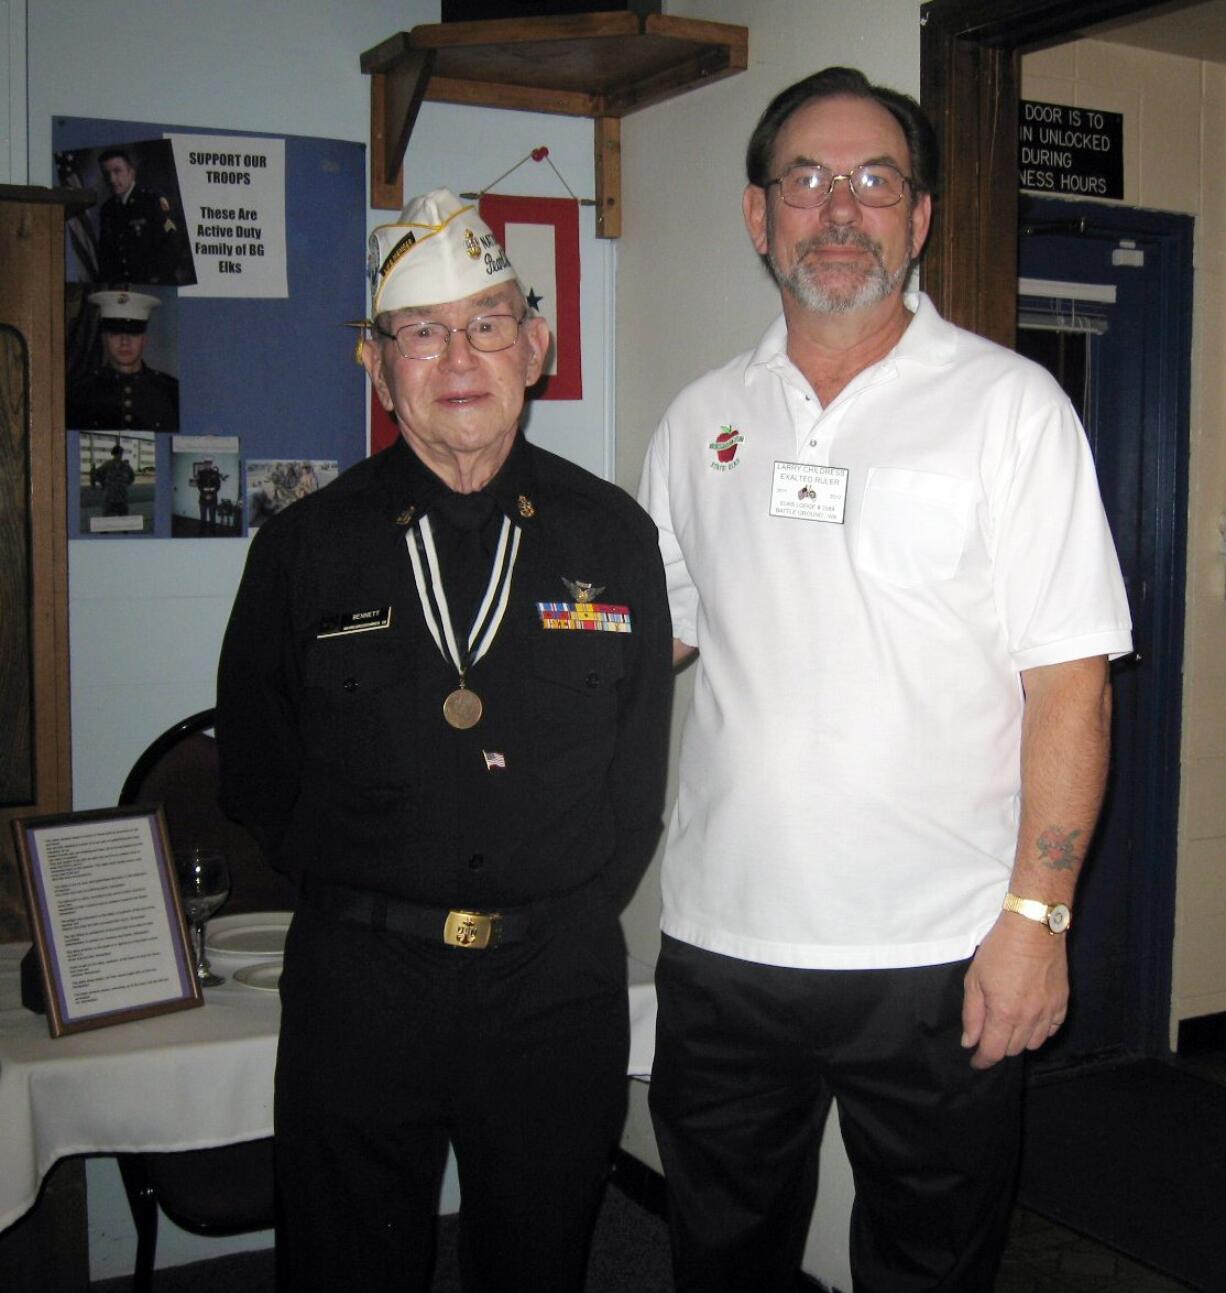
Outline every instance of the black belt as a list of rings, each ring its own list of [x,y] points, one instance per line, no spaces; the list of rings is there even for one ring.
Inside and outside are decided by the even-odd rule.
[[[344,919],[367,925],[377,931],[385,930],[419,937],[427,941],[474,950],[492,948],[522,940],[529,933],[536,904],[493,912],[451,909],[418,904],[389,895],[360,890],[341,884],[304,877],[302,893],[311,905]]]

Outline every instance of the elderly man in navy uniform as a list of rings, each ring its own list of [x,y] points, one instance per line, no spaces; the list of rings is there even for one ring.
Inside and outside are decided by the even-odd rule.
[[[127,151],[110,148],[99,156],[99,166],[111,191],[99,214],[99,280],[109,284],[176,284],[176,268],[181,246],[179,231],[168,199],[151,188],[137,183],[137,172]]]
[[[301,884],[285,954],[276,1107],[282,1269],[292,1289],[427,1290],[439,1186],[450,1140],[461,1182],[460,1263],[466,1293],[575,1293],[582,1288],[589,1237],[624,1114],[628,1039],[625,954],[618,916],[646,868],[661,826],[671,674],[667,597],[652,523],[621,490],[528,443],[519,428],[526,390],[539,377],[550,339],[546,322],[532,315],[506,254],[473,209],[442,188],[414,201],[371,236],[372,333],[360,350],[375,390],[402,432],[397,443],[266,521],[255,536],[223,648],[217,697],[223,804]]]
[[[175,431],[179,429],[179,384],[177,378],[148,367],[143,361],[150,315],[162,303],[152,295],[123,291],[93,292],[87,300],[99,310],[103,364],[70,387],[68,399],[68,426],[73,429],[101,429]]]

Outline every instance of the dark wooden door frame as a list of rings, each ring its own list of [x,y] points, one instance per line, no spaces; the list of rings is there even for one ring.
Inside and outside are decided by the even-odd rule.
[[[921,6],[921,100],[936,129],[940,141],[944,182],[924,264],[923,286],[945,318],[1008,346],[1013,344],[1016,318],[1017,208],[1017,108],[1020,84],[1019,65],[1021,49],[1071,37],[1102,21],[1168,5],[1161,0],[933,0]]]

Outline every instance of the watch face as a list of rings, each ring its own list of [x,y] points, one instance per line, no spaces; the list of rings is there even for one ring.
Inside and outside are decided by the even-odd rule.
[[[1068,929],[1071,922],[1071,914],[1069,908],[1063,904],[1055,904],[1048,908],[1047,924],[1053,933],[1061,933]]]

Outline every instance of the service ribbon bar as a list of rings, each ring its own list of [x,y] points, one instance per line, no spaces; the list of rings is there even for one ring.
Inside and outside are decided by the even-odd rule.
[[[632,631],[630,610],[628,606],[596,603],[536,603],[543,629],[552,629],[628,633]]]

